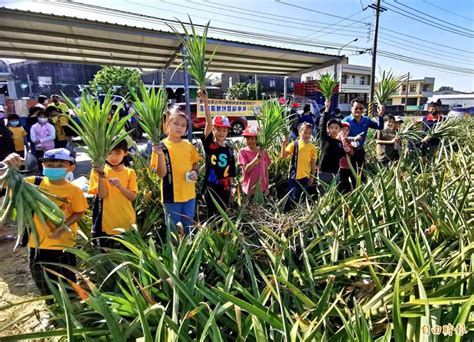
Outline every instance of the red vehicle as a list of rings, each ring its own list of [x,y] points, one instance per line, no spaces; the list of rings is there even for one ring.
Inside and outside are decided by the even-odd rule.
[[[248,123],[245,116],[228,116],[231,125],[230,132],[233,135],[242,135],[243,130],[247,127]],[[206,121],[205,117],[197,117],[197,105],[195,101],[190,104],[192,118],[193,130],[203,130],[205,127]],[[181,111],[186,112],[186,103],[177,103],[176,106],[178,106]]]

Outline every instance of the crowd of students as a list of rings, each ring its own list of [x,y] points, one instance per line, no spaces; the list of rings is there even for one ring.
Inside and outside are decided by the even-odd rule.
[[[377,121],[364,116],[365,104],[361,99],[353,99],[351,106],[351,115],[341,120],[329,116],[330,103],[326,102],[319,129],[321,142],[320,148],[311,142],[314,127],[311,123],[303,122],[298,127],[298,136],[291,142],[285,138],[281,150],[281,158],[291,158],[288,182],[289,197],[287,210],[293,209],[305,191],[317,179],[326,183],[336,182],[341,193],[350,191],[355,184],[354,171],[362,172],[365,161],[365,146],[368,129],[376,129],[377,154],[379,162],[386,165],[400,157],[401,140],[395,135],[403,120],[389,115],[384,129],[384,107],[379,107]],[[30,236],[28,241],[31,273],[38,288],[42,294],[50,294],[44,278],[41,263],[56,263],[75,266],[75,258],[63,248],[76,246],[77,224],[89,206],[82,191],[66,179],[67,174],[74,171],[75,165],[74,157],[66,147],[67,137],[61,117],[66,108],[53,99],[53,104],[45,108],[44,101],[29,112],[36,113],[37,122],[31,124],[29,140],[42,165],[41,176],[27,177],[26,181],[35,184],[57,197],[51,199],[63,210],[69,230],[58,230],[49,222],[44,223],[36,219],[34,223],[39,236],[39,244]],[[205,202],[209,218],[219,215],[216,203],[225,210],[231,203],[236,193],[238,165],[242,174],[241,190],[251,199],[258,185],[263,193],[269,191],[269,166],[272,162],[267,151],[260,149],[257,143],[259,132],[256,126],[248,126],[243,133],[246,144],[236,155],[232,145],[227,141],[230,125],[229,118],[222,116],[211,117],[206,93],[199,93],[205,109],[206,123],[202,140],[205,158],[205,170],[203,186],[200,190]],[[193,144],[181,138],[187,133],[188,118],[185,113],[174,109],[166,119],[165,130],[166,138],[152,148],[150,167],[159,176],[161,184],[161,196],[168,228],[173,231],[180,229],[187,234],[192,233],[196,204],[196,182],[198,178],[198,163],[201,157]],[[136,172],[124,164],[129,149],[126,140],[113,147],[104,166],[92,165],[89,192],[95,196],[92,217],[92,235],[100,247],[109,247],[114,244],[109,238],[131,228],[137,222],[133,204],[138,192]],[[4,115],[0,112],[1,161],[10,167],[20,167],[23,162],[27,132],[19,124],[18,115],[11,114],[7,117],[8,125],[4,124]],[[424,120],[428,128],[441,119],[438,104],[432,103]],[[71,272],[62,267],[55,267],[56,271],[73,280]],[[10,145],[4,144],[4,135],[12,138]]]

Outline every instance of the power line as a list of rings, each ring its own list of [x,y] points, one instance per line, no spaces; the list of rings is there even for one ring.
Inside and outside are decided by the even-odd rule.
[[[329,24],[324,28],[326,29],[322,29],[313,32],[303,37],[307,38],[314,35],[315,34],[329,28],[333,27],[341,22],[342,22],[355,16],[364,11],[362,10],[361,10],[345,18],[338,21],[333,24]],[[339,30],[341,29],[336,29],[330,32],[334,32],[335,30]],[[365,20],[365,17],[364,19],[361,20]],[[351,25],[354,23],[350,24]],[[325,34],[327,34],[326,32]]]
[[[229,29],[213,26],[209,26],[210,31],[229,35],[255,39],[265,39],[277,42],[289,43],[295,45],[299,44],[314,47],[333,49],[340,49],[344,44],[338,44],[325,41],[320,41],[320,44],[315,44],[314,41],[302,41],[300,36],[291,36],[296,37],[291,39],[285,37],[253,32]],[[78,8],[85,9],[95,13],[106,14],[113,14],[116,16],[131,20],[132,19],[151,22],[158,22],[161,24],[177,25],[178,30],[180,28],[181,22],[178,20],[165,19],[157,17],[120,10],[107,8],[99,6],[86,4],[77,2],[73,3],[55,3],[55,5],[63,5],[69,7],[74,6]],[[362,49],[359,47],[351,47],[347,46],[345,50],[357,51]],[[194,24],[195,27],[203,28],[205,25]],[[183,22],[183,24],[189,27],[190,23]],[[200,17],[203,18],[208,19],[210,18]]]
[[[474,35],[457,30],[441,24],[437,24],[429,21],[428,20],[417,15],[406,11],[392,4],[388,3],[384,1],[391,11],[396,13],[404,17],[406,17],[423,24],[448,32],[467,37],[472,38],[474,37]]]
[[[293,7],[316,13],[322,14],[323,15],[330,16],[336,18],[347,20],[354,22],[359,22],[356,20],[348,19],[343,17],[332,14],[319,11],[305,7],[289,3],[279,0],[274,0],[278,3],[292,7]]]
[[[407,8],[415,12],[420,13],[425,16],[436,20],[440,22],[443,22],[454,27],[457,27],[461,29],[462,30],[470,32],[474,32],[473,30],[467,29],[458,25],[456,25],[447,21],[444,20],[425,13],[407,5],[397,0],[394,0],[394,1],[402,6]]]
[[[448,70],[465,74],[474,74],[474,69],[454,67],[449,65],[433,62],[415,58],[408,56],[392,53],[387,51],[379,50],[380,54],[386,57],[400,60],[409,62],[415,64],[430,66],[444,70]]]
[[[232,8],[232,12],[234,12],[252,16],[253,17],[259,17],[273,20],[277,20],[280,26],[282,22],[282,18],[285,22],[290,22],[300,24],[304,21],[304,26],[307,27],[317,27],[315,28],[325,27],[329,25],[336,26],[347,27],[347,25],[336,25],[329,23],[325,22],[315,21],[311,19],[305,19],[274,14],[272,13],[267,13],[255,10],[249,10],[241,7],[228,5],[222,5],[213,1],[205,0],[206,7],[210,7],[223,10],[226,10],[226,12],[230,12]],[[358,24],[367,26],[369,23],[357,22],[350,25],[354,25]],[[321,25],[315,25],[315,23],[323,24]],[[192,0],[188,2],[196,3]],[[360,31],[360,33],[364,33],[366,31]],[[210,6],[209,4],[213,4],[215,6]],[[359,29],[358,27],[353,29]]]
[[[312,42],[299,39],[294,40],[279,36],[260,34],[253,32],[240,31],[211,27],[211,30],[236,36],[242,36],[253,39],[261,39],[261,38],[280,43],[284,43],[296,45],[304,45],[314,47],[322,47],[338,49],[343,45],[331,43],[326,45],[319,45]],[[77,3],[70,3],[66,5],[69,7],[73,4],[80,8],[85,8],[92,12],[110,14],[112,13],[120,17],[123,17],[129,19],[138,19],[143,21],[147,21],[178,24],[179,20],[171,20],[118,10],[105,8],[99,6]],[[465,68],[458,68],[443,64],[439,64],[434,62],[418,59],[412,57],[395,54],[381,50],[380,53],[384,55],[384,57],[401,60],[413,64],[417,64],[427,66],[431,66],[443,70],[449,70],[453,72],[464,74],[473,74],[474,70]],[[347,46],[343,50],[354,51],[359,51],[363,48]],[[203,25],[196,25],[198,27],[203,27]],[[57,5],[62,3],[54,3]],[[190,24],[184,23],[186,25]]]
[[[404,44],[402,43],[401,45],[405,45],[409,44],[409,46],[412,46],[418,48],[423,47],[432,49],[433,48],[433,44],[429,45],[418,42],[415,42],[387,33],[382,32],[382,37],[384,38],[389,37],[397,39],[399,41],[405,42]],[[436,45],[436,50],[438,50],[434,53],[437,55],[441,53],[441,54],[446,55],[453,56],[453,50],[456,50],[456,56],[463,58],[470,59],[474,59],[474,55],[468,55],[460,54],[457,49],[453,47],[453,48],[448,49],[451,51],[446,51],[448,50],[444,48],[444,49]]]
[[[419,52],[419,50],[413,50],[413,49],[406,46],[402,46],[394,44],[387,42],[387,40],[391,42],[397,43],[396,41],[390,40],[387,38],[382,38],[381,41],[384,44],[397,48],[407,51],[413,52],[417,54],[426,56],[433,57],[433,55],[427,53]],[[440,60],[443,60],[449,62],[460,63],[459,59],[456,59],[447,57],[443,57],[438,54],[436,54],[436,58]]]
[[[416,37],[408,34],[403,33],[393,30],[386,28],[381,27],[381,30],[390,32],[406,37],[416,40],[422,41],[425,42],[430,43],[437,46],[442,46],[451,49],[455,49],[458,51],[466,52],[470,54],[473,54],[474,52],[446,45],[436,42],[436,43],[429,41],[425,39]]]
[[[425,3],[431,6],[446,12],[451,14],[468,20],[472,22],[473,21],[474,21],[472,18],[466,17],[459,14],[451,11],[447,9],[441,7],[433,4],[427,1],[428,0],[423,0]]]

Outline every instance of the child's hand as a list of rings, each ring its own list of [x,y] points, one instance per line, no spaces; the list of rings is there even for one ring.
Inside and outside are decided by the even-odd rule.
[[[325,107],[328,112],[331,104],[331,101],[330,100],[326,100],[325,103]]]
[[[111,185],[118,188],[121,186],[120,181],[118,178],[109,178],[109,180],[108,180]]]
[[[192,170],[190,173],[189,178],[192,181],[197,181],[198,179],[198,172],[196,170]]]
[[[24,159],[21,158],[18,154],[14,153],[13,153],[9,155],[3,160],[3,163],[9,167],[18,169],[24,163]]]
[[[394,139],[394,143],[400,143],[400,139],[401,141],[400,137],[395,137]]]
[[[383,116],[384,115],[385,107],[384,105],[379,105],[377,108],[379,116]]]
[[[99,174],[103,174],[104,172],[104,166],[99,166],[98,164],[94,164],[93,162],[92,167],[92,169]]]
[[[200,90],[197,91],[197,95],[204,101],[207,101],[208,97],[207,99],[207,94],[205,90],[198,89]]]
[[[54,229],[51,235],[51,238],[54,239],[58,239],[64,234],[71,231],[69,227],[67,226],[63,226],[59,227],[56,227],[56,229]]]
[[[163,155],[163,150],[164,144],[165,143],[161,142],[157,144],[154,144],[152,147],[153,152],[154,152],[159,155]]]

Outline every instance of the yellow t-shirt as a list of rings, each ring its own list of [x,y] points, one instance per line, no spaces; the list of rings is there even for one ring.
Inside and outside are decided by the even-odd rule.
[[[126,167],[120,171],[114,171],[110,166],[105,166],[104,170],[106,177],[104,181],[107,191],[107,196],[103,200],[102,225],[102,231],[109,235],[116,235],[121,233],[114,228],[121,228],[125,230],[130,229],[132,225],[136,223],[136,214],[131,202],[126,198],[118,188],[113,186],[109,183],[108,179],[113,178],[117,178],[129,191],[138,192],[138,188],[136,180],[136,174],[134,170]],[[95,171],[91,171],[89,189],[89,193],[96,195],[98,192],[98,175]]]
[[[59,102],[58,106],[53,103],[49,104],[48,107],[53,106],[61,110],[62,114],[66,114],[67,115],[69,111],[69,108],[67,104],[62,102]]]
[[[300,179],[312,176],[311,175],[311,160],[317,160],[317,149],[315,145],[311,143],[306,143],[300,139],[298,142],[298,156],[296,174],[296,179]],[[294,152],[294,141],[285,148],[287,153],[292,156]]]
[[[63,141],[67,140],[67,136],[66,135],[63,127],[68,125],[69,119],[66,115],[59,115],[61,116],[53,117],[52,120],[53,124],[54,123],[56,134],[56,139],[59,141]]]
[[[190,142],[183,140],[178,143],[173,142],[166,138],[163,141],[169,153],[170,158],[172,178],[170,182],[161,180],[161,190],[162,194],[161,198],[162,202],[186,202],[196,197],[195,182],[190,182],[186,181],[186,172],[191,171],[194,163],[201,159],[199,154]],[[151,159],[150,167],[156,169],[158,164],[158,155],[153,152]],[[168,174],[164,177],[168,179]]]
[[[39,186],[47,192],[53,195],[61,198],[67,202],[65,203],[56,199],[52,199],[61,209],[63,211],[66,221],[72,214],[84,212],[88,207],[87,201],[83,194],[82,190],[69,182],[61,185],[52,184],[47,177],[44,177]],[[66,247],[71,247],[75,246],[78,226],[75,224],[71,225],[71,232],[65,232],[57,239],[52,238],[51,234],[55,227],[50,223],[46,222],[44,226],[35,214],[34,220],[35,226],[38,232],[39,245],[37,245],[34,236],[30,233],[28,245],[31,248],[35,248],[55,250],[62,250]],[[24,179],[29,183],[34,184],[35,178],[34,176]]]
[[[24,139],[27,135],[27,134],[23,127],[14,127],[8,126],[9,130],[12,132],[15,149],[16,152],[20,152],[24,151]]]

